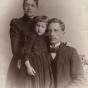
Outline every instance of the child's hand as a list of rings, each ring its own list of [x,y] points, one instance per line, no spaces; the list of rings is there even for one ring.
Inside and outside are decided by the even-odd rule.
[[[35,72],[36,73],[32,66],[31,65],[27,67],[27,71],[29,75],[31,75],[35,76]]]
[[[26,65],[28,74],[31,75],[35,76],[35,72],[36,73],[32,66],[31,66],[29,61],[26,61],[25,64]]]
[[[21,58],[19,61],[18,59],[17,66],[20,70],[21,68],[21,60],[22,62]]]

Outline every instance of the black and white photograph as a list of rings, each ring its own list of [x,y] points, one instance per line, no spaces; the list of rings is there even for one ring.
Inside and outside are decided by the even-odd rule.
[[[86,0],[0,0],[0,88],[88,88],[88,1]]]

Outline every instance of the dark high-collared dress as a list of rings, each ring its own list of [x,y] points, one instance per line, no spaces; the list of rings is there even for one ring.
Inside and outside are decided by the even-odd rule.
[[[21,60],[22,55],[21,54],[21,49],[24,45],[25,41],[25,37],[31,30],[32,32],[32,24],[33,24],[31,20],[28,16],[24,15],[22,18],[16,19],[18,18],[12,19],[12,21],[10,23],[10,32],[11,44],[13,57],[12,57],[9,67],[6,80],[6,86],[5,84],[6,88],[18,88],[19,76],[20,78],[19,74],[20,76],[20,71],[17,67],[17,63],[20,58]]]
[[[53,77],[51,67],[51,59],[50,55],[47,50],[46,37],[43,35],[37,35],[37,34],[33,32],[33,33],[30,34],[27,38],[26,50],[25,53],[24,58],[22,62],[21,72],[20,83],[20,88],[53,88]],[[34,69],[36,72],[35,76],[32,76],[27,73],[27,69],[24,63],[25,60],[29,60],[29,61],[31,65]]]

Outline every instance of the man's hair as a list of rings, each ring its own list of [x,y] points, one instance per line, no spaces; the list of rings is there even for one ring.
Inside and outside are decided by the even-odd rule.
[[[61,20],[56,18],[53,18],[48,21],[48,26],[52,23],[59,23],[61,27],[61,30],[64,31],[65,31],[65,25]]]
[[[42,22],[46,23],[47,26],[48,22],[48,17],[44,15],[40,15],[42,16],[35,16],[33,19],[34,26],[37,22]]]
[[[34,0],[32,1],[36,2],[36,6],[38,7],[38,0]],[[23,0],[23,6],[25,2],[26,1],[28,0]]]

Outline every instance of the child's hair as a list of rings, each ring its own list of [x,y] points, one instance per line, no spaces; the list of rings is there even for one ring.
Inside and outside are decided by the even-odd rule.
[[[36,16],[33,18],[33,22],[35,26],[37,22],[42,22],[46,23],[46,27],[48,23],[48,17],[44,15],[40,15],[42,16]]]
[[[36,24],[38,22],[43,22],[47,25],[45,26],[48,26],[48,20],[49,20],[47,16],[43,15],[39,16],[35,16],[33,19],[34,28]],[[47,27],[45,33],[46,35],[47,32]]]
[[[60,24],[62,32],[63,31],[65,31],[65,25],[61,20],[56,18],[53,18],[48,21],[48,26],[52,23],[56,23]]]

